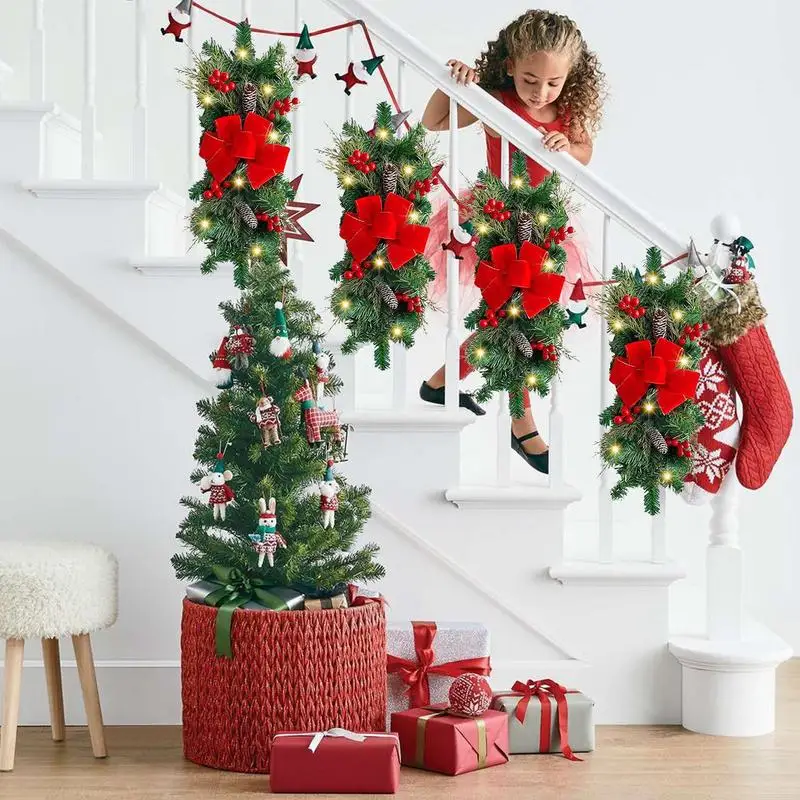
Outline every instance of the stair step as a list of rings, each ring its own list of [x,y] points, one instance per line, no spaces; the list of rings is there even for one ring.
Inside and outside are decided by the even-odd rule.
[[[233,270],[233,264],[228,262],[218,265],[216,271],[207,275],[201,272],[202,258],[190,255],[184,256],[152,256],[129,259],[129,265],[144,275],[150,277],[163,278],[168,277],[173,278],[177,277],[184,278],[204,278],[222,276],[229,278]]]
[[[581,493],[573,487],[565,484],[554,487],[518,483],[507,486],[477,485],[464,485],[451,488],[445,492],[445,498],[461,509],[513,509],[544,510],[550,509],[563,510],[570,504],[581,499]]]
[[[474,422],[476,417],[464,409],[450,411],[442,407],[420,405],[416,407],[412,406],[405,409],[377,409],[345,411],[341,413],[342,421],[351,424],[359,431],[380,432],[378,431],[415,433],[432,431],[445,432],[459,431]]]
[[[550,568],[548,572],[551,578],[563,584],[571,584],[581,586],[667,586],[686,577],[686,570],[676,562],[670,561],[662,563],[644,562],[621,562],[605,563],[589,561],[566,561],[561,564]]]
[[[45,179],[33,181],[23,182],[21,187],[30,192],[35,196],[42,199],[93,200],[128,199],[146,199],[155,192],[164,191],[159,182],[124,180]]]

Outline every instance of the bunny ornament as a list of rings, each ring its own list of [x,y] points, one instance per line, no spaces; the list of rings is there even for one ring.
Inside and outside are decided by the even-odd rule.
[[[265,555],[270,567],[274,567],[274,555],[279,547],[286,548],[286,542],[277,529],[276,504],[275,498],[270,498],[269,507],[263,498],[259,498],[259,515],[258,530],[250,536],[254,549],[259,554],[258,564],[259,568],[263,566]]]

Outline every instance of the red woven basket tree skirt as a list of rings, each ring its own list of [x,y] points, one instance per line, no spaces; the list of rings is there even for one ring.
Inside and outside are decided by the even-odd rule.
[[[232,660],[215,654],[215,608],[183,600],[181,655],[184,754],[189,760],[205,766],[239,772],[268,773],[271,738],[278,731],[323,731],[337,726],[356,731],[384,731],[386,708],[386,683],[385,614],[378,604],[334,610],[273,612],[241,609],[234,612],[232,626]]]

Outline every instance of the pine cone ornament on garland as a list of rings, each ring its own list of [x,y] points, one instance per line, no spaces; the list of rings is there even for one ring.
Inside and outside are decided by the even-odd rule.
[[[399,175],[399,171],[397,165],[390,162],[384,164],[381,177],[381,187],[384,197],[396,191]]]
[[[518,245],[531,240],[533,229],[533,219],[529,212],[524,211],[520,211],[517,218],[516,235],[517,235]]]
[[[513,328],[510,332],[510,337],[513,342],[524,358],[530,359],[533,355],[533,350],[530,343],[522,332],[522,331],[517,328]]]
[[[648,427],[646,431],[652,445],[660,454],[665,455],[668,453],[669,449],[665,437],[654,427]]]
[[[246,82],[242,88],[240,104],[242,116],[250,113],[254,113],[256,109],[258,93],[257,87],[252,82]]]
[[[256,229],[258,225],[258,220],[252,209],[243,201],[239,200],[236,204],[236,211],[246,225],[252,229]]]
[[[393,290],[383,281],[378,281],[375,285],[376,289],[382,300],[390,309],[394,311],[398,308],[398,299]]]
[[[663,309],[658,308],[654,311],[652,319],[652,330],[653,338],[656,339],[665,338],[667,334],[668,322],[669,318],[667,312]]]

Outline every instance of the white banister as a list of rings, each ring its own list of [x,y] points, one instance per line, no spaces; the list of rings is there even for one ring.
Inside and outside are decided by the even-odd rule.
[[[738,641],[742,636],[743,598],[743,555],[739,545],[738,528],[738,501],[739,485],[735,472],[732,468],[726,476],[719,491],[711,502],[712,510],[706,568],[707,574],[707,633],[709,639],[716,640]]]
[[[445,347],[445,404],[447,409],[453,411],[459,407],[459,363],[460,329],[458,316],[459,300],[459,265],[452,251],[447,251],[446,273],[447,283],[447,331]],[[458,190],[458,107],[455,99],[451,97],[449,107],[448,168],[448,180],[453,191],[457,196]],[[448,222],[451,229],[459,224],[459,209],[455,199],[450,198],[448,205]]]
[[[498,403],[496,424],[497,440],[497,484],[501,486],[508,486],[510,482],[510,458],[511,454],[510,445],[510,436],[511,418],[509,406],[509,396],[507,392],[502,391],[498,393]],[[501,156],[500,176],[503,183],[508,184],[510,175],[510,161],[509,144],[506,136],[501,136],[500,144]],[[526,392],[528,388],[524,388],[520,391]]]
[[[605,468],[601,474],[599,494],[599,524],[598,561],[605,563],[612,563],[614,557],[613,505],[610,494],[613,482],[611,468]],[[600,317],[600,402],[601,408],[606,408],[612,401],[609,377],[611,353],[609,347],[608,327]],[[601,248],[601,280],[608,280],[611,274],[610,253],[610,216],[604,213],[602,229]],[[600,425],[600,439],[605,433],[605,427]]]
[[[659,489],[659,498],[660,510],[658,514],[654,516],[651,522],[651,561],[654,563],[667,563],[666,518],[666,489],[662,485]]]
[[[148,171],[147,91],[147,19],[146,0],[135,0],[135,102],[133,114],[133,125],[132,170],[134,179],[146,180]]]
[[[299,176],[303,170],[303,128],[305,113],[302,102],[293,107],[292,132],[292,155],[293,177]],[[302,251],[302,243],[297,240],[292,240],[287,248],[287,256],[291,265],[291,272],[299,293],[303,294],[304,284],[304,261]],[[303,24],[301,0],[294,0],[294,30],[301,31]]]
[[[34,0],[33,22],[30,39],[31,45],[30,70],[30,99],[35,102],[45,100],[45,78],[46,74],[45,55],[44,0]]]
[[[96,114],[95,98],[96,92],[96,0],[84,0],[84,74],[82,128],[82,165],[81,174],[83,179],[93,179],[95,174],[95,148]]]
[[[241,13],[240,18],[242,21],[251,19],[252,11],[252,0],[242,0],[241,7]],[[296,27],[296,30],[300,30],[300,27]]]
[[[400,342],[393,343],[392,366],[393,394],[393,407],[398,410],[406,408],[408,369],[408,352],[406,347]],[[401,110],[404,106],[405,96],[405,62],[400,58],[397,62],[396,94]]]
[[[345,63],[348,64],[353,61],[353,40],[354,28],[350,27],[346,29],[346,46]],[[353,118],[353,98],[352,94],[344,93],[344,121],[346,122]]]
[[[590,170],[565,153],[556,153],[546,150],[537,136],[532,136],[529,124],[475,84],[464,86],[453,81],[450,72],[441,59],[395,25],[375,8],[377,4],[368,0],[324,0],[347,18],[361,18],[372,34],[385,42],[395,52],[435,86],[450,96],[482,120],[491,120],[492,128],[521,150],[549,169],[555,170],[574,185],[577,191],[602,211],[645,240],[661,248],[667,256],[674,256],[684,251],[686,242],[672,234]]]

